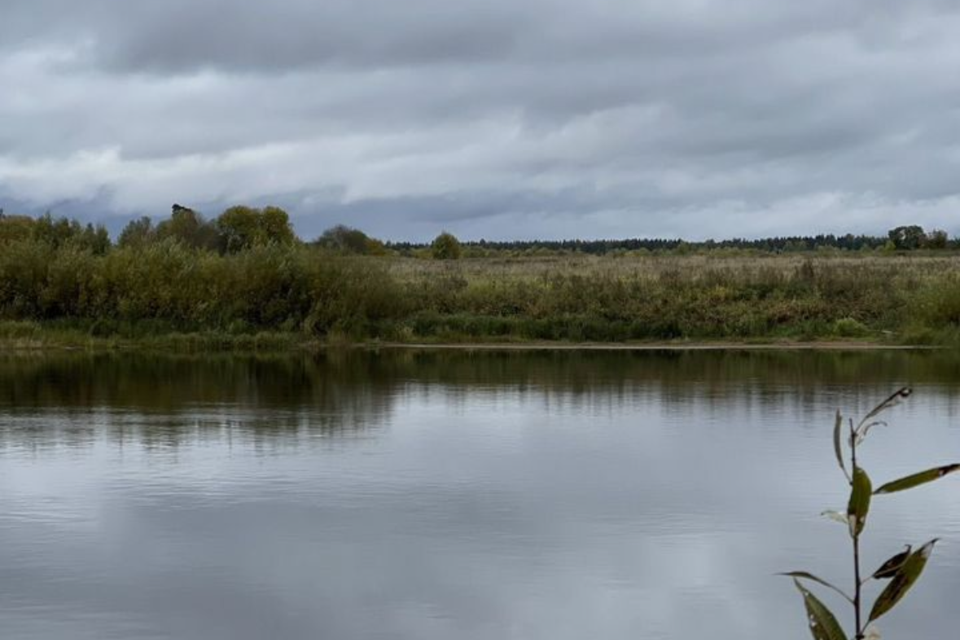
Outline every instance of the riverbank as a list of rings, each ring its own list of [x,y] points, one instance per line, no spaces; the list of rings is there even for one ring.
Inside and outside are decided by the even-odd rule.
[[[0,352],[61,350],[170,352],[177,353],[212,352],[307,352],[342,348],[399,350],[404,349],[431,350],[486,350],[517,351],[528,350],[637,351],[680,350],[686,351],[725,350],[900,350],[940,348],[935,345],[899,344],[894,342],[863,339],[773,340],[661,340],[620,342],[516,340],[480,340],[458,341],[421,340],[407,341],[351,340],[342,335],[327,339],[320,339],[302,334],[287,332],[260,332],[253,334],[232,335],[218,332],[164,333],[134,337],[126,336],[96,336],[82,330],[46,327],[37,323],[0,323]]]
[[[831,350],[835,351],[908,350],[926,350],[944,348],[930,345],[899,345],[865,341],[859,342],[847,341],[823,341],[805,342],[791,341],[765,342],[686,342],[682,341],[639,343],[546,343],[539,342],[525,343],[387,343],[361,345],[368,348],[389,349],[516,351],[550,350],[555,351],[695,351],[754,350]]]
[[[501,345],[614,345],[781,344],[960,345],[960,256],[717,256],[563,257],[434,261],[405,258],[345,257],[304,246],[255,248],[239,254],[218,255],[164,242],[136,252],[121,247],[102,255],[60,250],[0,254],[0,344],[7,348],[131,348],[187,350],[291,350],[344,344]]]

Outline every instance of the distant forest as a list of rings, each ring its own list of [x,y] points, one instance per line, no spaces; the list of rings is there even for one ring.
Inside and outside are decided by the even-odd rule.
[[[463,243],[463,247],[491,251],[534,252],[539,250],[562,253],[576,252],[594,255],[602,255],[621,252],[639,252],[678,253],[723,250],[748,250],[775,253],[814,251],[825,249],[852,251],[876,250],[903,251],[923,249],[939,250],[960,248],[960,241],[950,239],[945,231],[937,230],[927,232],[920,226],[910,225],[891,229],[885,236],[820,234],[813,236],[787,236],[755,239],[735,238],[722,240],[688,241],[680,239],[645,238],[586,240],[467,241]],[[426,248],[426,244],[395,242],[388,242],[385,247],[404,253]]]

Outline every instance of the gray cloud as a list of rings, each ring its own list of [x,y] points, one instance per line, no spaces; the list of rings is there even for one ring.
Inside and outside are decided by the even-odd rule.
[[[555,0],[465,2],[364,0],[255,2],[119,1],[6,0],[0,54],[0,102],[0,206],[36,211],[65,201],[88,218],[115,220],[143,213],[163,214],[172,201],[201,204],[210,214],[235,201],[287,203],[305,236],[342,221],[388,238],[426,238],[442,228],[473,237],[679,235],[689,237],[859,231],[876,233],[905,220],[960,231],[952,221],[960,150],[960,89],[952,79],[960,57],[960,8],[948,2],[768,2],[759,0],[577,3]]]

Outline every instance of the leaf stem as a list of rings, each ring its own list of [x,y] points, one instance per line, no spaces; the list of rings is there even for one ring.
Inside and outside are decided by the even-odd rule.
[[[859,539],[859,534],[853,539],[855,581],[856,585],[855,590],[854,602],[856,625],[856,640],[862,640],[864,637],[862,630],[861,611],[861,589],[862,583],[860,579]]]
[[[863,640],[864,637],[862,624],[861,605],[861,592],[863,583],[860,576],[860,555],[859,540],[860,534],[857,526],[852,529],[853,535],[853,545],[855,590],[853,604],[855,612],[855,627],[856,629],[855,640]],[[852,468],[855,474],[857,468],[856,445],[857,435],[851,419],[850,423],[851,433],[851,458]]]

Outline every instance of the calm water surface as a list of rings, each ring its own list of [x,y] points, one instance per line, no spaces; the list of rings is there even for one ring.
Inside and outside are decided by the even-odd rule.
[[[776,571],[803,568],[849,583],[849,540],[842,526],[818,517],[820,510],[845,506],[845,484],[833,459],[830,436],[834,409],[863,412],[900,385],[914,385],[917,395],[889,415],[891,426],[868,439],[862,461],[878,482],[960,457],[960,357],[935,353],[692,352],[628,353],[351,352],[303,358],[0,355],[0,638],[23,639],[497,639],[808,639],[799,595]],[[881,625],[885,639],[947,637],[960,626],[960,477],[914,491],[876,499],[865,543],[866,565],[878,564],[905,543],[944,538],[921,583]]]

